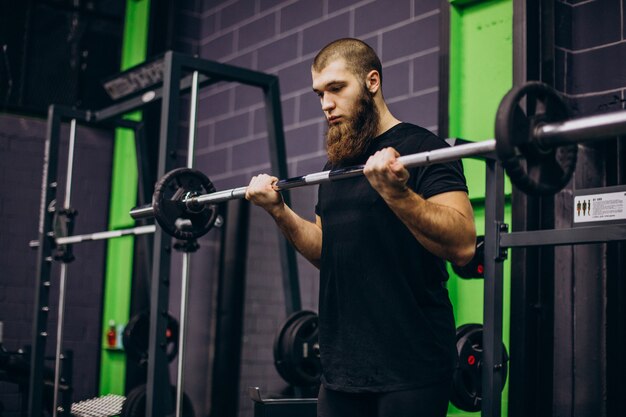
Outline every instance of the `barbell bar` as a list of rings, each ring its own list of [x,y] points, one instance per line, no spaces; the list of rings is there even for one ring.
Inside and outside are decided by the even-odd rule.
[[[244,198],[247,187],[240,187],[228,190],[211,192],[214,188],[209,179],[199,171],[188,168],[178,168],[166,174],[157,184],[151,205],[141,206],[131,210],[130,215],[135,219],[155,218],[161,227],[169,234],[178,239],[194,239],[203,235],[210,230],[217,212],[217,203]],[[397,159],[407,168],[459,160],[462,157],[485,155],[495,150],[495,140],[489,140],[403,156]],[[363,175],[364,164],[338,169],[318,172],[302,176],[279,180],[274,186],[277,191],[351,178]]]
[[[509,176],[513,184],[526,193],[537,195],[548,195],[556,193],[568,183],[575,168],[577,157],[577,143],[587,140],[600,139],[626,134],[626,111],[571,119],[568,105],[562,96],[552,88],[540,82],[530,82],[512,89],[503,98],[496,114],[495,139],[402,156],[397,159],[406,167],[410,168],[453,161],[469,157],[488,156],[494,152]],[[208,232],[215,217],[217,203],[244,198],[247,186],[217,192],[208,178],[200,172],[186,168],[171,170],[157,184],[151,205],[135,207],[129,213],[135,219],[155,218],[166,232],[179,239],[196,238]],[[276,191],[346,179],[363,175],[363,164],[339,169],[318,172],[302,176],[279,180],[275,185]]]
[[[124,229],[113,230],[61,237],[56,237],[54,240],[56,246],[93,241],[106,240],[131,235],[135,235],[135,236],[154,233],[156,229],[156,225],[147,225]],[[31,240],[28,247],[35,248],[39,247],[39,240]]]
[[[462,145],[456,147],[448,148],[408,155],[399,157],[398,160],[407,168],[446,162],[457,160],[461,157],[468,157],[486,154],[495,150],[495,140],[491,139],[486,141]],[[322,171],[302,176],[279,180],[274,186],[275,191],[282,191],[293,188],[352,178],[363,175],[364,164],[340,169]],[[245,198],[246,186],[195,196],[191,196],[181,200],[191,210],[202,205],[219,203],[231,200]],[[154,217],[153,205],[146,205],[131,209],[130,214],[135,220]]]

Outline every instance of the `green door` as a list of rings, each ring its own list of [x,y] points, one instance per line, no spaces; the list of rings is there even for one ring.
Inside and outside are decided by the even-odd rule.
[[[513,7],[512,0],[470,1],[450,1],[449,136],[478,141],[493,138],[496,112],[501,99],[512,86],[512,59]],[[448,284],[451,300],[454,306],[457,327],[466,323],[483,323],[483,279],[466,280],[457,277],[450,268],[451,277]],[[477,235],[484,235],[485,166],[483,161],[466,159],[463,163],[475,216]],[[510,265],[506,261],[504,269],[504,296],[503,339],[508,350],[510,298]],[[502,396],[502,415],[507,416],[508,400],[508,382]],[[461,411],[450,405],[448,414],[456,416],[480,414]],[[510,224],[510,203],[506,203],[505,218]],[[511,188],[507,181],[506,194],[510,198]]]

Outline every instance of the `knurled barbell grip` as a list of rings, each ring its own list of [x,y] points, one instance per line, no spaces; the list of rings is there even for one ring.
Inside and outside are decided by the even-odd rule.
[[[463,158],[489,154],[495,150],[495,138],[484,141],[466,144],[398,157],[398,161],[408,168],[452,161]],[[355,177],[363,174],[363,165],[319,172],[297,177],[280,180],[275,184],[275,189],[279,191],[308,185],[312,185]],[[232,189],[221,191],[190,198],[183,201],[189,206],[194,206],[206,204],[213,204],[236,199],[244,199],[247,187],[240,187]],[[154,211],[152,206],[146,205],[133,208],[130,212],[131,217],[137,220],[154,217]]]

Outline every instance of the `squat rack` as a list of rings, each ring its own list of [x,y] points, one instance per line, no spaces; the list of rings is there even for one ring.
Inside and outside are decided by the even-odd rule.
[[[574,226],[574,221],[569,228],[509,232],[509,225],[504,222],[504,171],[500,162],[487,156],[486,163],[485,227],[484,252],[484,303],[483,316],[482,393],[481,416],[486,417],[499,417],[501,413],[501,392],[504,387],[504,373],[499,371],[506,365],[503,360],[502,344],[503,264],[508,255],[508,249],[515,248],[587,244],[626,240],[626,221],[597,224],[590,226]],[[566,144],[609,138],[626,134],[626,110],[611,113],[591,116],[555,123],[545,124],[535,130],[534,135],[547,143]]]
[[[143,140],[143,124],[126,120],[122,116],[156,100],[161,100],[157,178],[174,168],[179,116],[179,99],[182,93],[222,81],[239,83],[261,88],[264,96],[271,170],[284,178],[287,173],[279,84],[276,76],[169,51],[149,62],[130,69],[119,75],[137,78],[137,69],[145,65],[162,69],[162,77],[155,82],[134,93],[129,98],[99,110],[80,110],[51,104],[48,111],[37,240],[30,243],[30,247],[37,248],[34,307],[28,402],[28,416],[40,417],[42,410],[42,395],[45,347],[48,335],[46,331],[49,308],[49,289],[51,285],[51,272],[54,245],[77,243],[83,241],[106,239],[129,234],[154,233],[154,239],[150,296],[150,330],[146,408],[147,415],[158,417],[170,414],[174,409],[171,401],[166,353],[160,346],[165,346],[166,317],[168,309],[171,238],[152,226],[138,227],[122,231],[113,231],[88,235],[79,240],[56,241],[53,230],[57,188],[61,122],[69,121],[73,127],[79,124],[129,128],[134,130],[138,147]],[[301,309],[299,285],[295,252],[285,239],[281,238],[279,252],[287,314]],[[146,181],[146,173],[140,168],[140,181]],[[71,177],[65,192],[68,197],[71,190]],[[60,299],[64,296],[65,288],[60,288]],[[68,161],[73,161],[73,146]],[[153,187],[144,183],[146,189]],[[72,139],[76,132],[72,128]],[[69,414],[69,409],[61,412]],[[288,193],[284,198],[289,201]]]

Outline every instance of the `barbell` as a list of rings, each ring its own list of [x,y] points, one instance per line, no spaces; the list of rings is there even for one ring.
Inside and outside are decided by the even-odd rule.
[[[540,82],[530,82],[512,89],[503,98],[496,113],[495,139],[402,156],[397,159],[407,168],[443,163],[469,157],[496,155],[514,185],[527,194],[536,195],[551,195],[562,189],[570,180],[576,167],[577,155],[577,143],[586,140],[607,138],[626,134],[626,110],[600,115],[571,119],[569,108],[564,98],[554,89]],[[194,239],[208,233],[217,218],[217,203],[235,199],[245,198],[246,186],[217,192],[207,176],[196,170],[188,168],[179,168],[169,172],[156,183],[152,204],[133,208],[129,213],[135,220],[154,217],[165,232],[179,239]],[[322,171],[302,176],[279,180],[274,188],[279,191],[351,178],[363,175],[363,164],[332,170]]]

